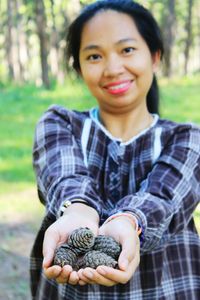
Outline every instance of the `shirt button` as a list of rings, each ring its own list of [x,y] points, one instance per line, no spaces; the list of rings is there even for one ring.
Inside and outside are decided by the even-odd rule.
[[[114,185],[117,185],[118,182],[117,178],[114,178],[112,182]]]

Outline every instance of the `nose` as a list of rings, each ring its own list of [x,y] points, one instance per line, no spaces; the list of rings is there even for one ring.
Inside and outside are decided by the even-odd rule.
[[[115,77],[123,73],[124,71],[124,67],[122,59],[118,56],[113,54],[108,57],[105,62],[104,72],[104,76],[107,77]]]

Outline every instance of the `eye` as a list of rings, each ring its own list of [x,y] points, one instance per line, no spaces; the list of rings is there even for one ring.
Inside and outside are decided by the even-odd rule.
[[[128,47],[124,48],[122,52],[125,54],[128,54],[134,52],[135,48],[133,47]]]
[[[98,54],[91,54],[93,55],[89,55],[87,58],[87,60],[92,61],[99,61],[101,58],[102,57]]]

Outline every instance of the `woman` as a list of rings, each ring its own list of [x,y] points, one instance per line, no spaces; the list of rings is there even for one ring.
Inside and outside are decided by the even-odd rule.
[[[46,215],[32,251],[32,289],[33,299],[43,300],[48,299],[113,299],[197,299],[200,291],[199,272],[200,251],[199,239],[191,216],[199,200],[200,190],[200,142],[200,130],[191,124],[179,124],[158,118],[158,91],[155,74],[163,54],[163,45],[159,29],[151,14],[141,6],[132,1],[110,1],[98,1],[86,7],[70,27],[67,40],[68,58],[72,59],[74,68],[80,75],[98,103],[98,107],[85,112],[70,111],[60,106],[53,106],[43,115],[37,126],[34,147],[34,165],[36,172],[40,198],[46,206]],[[80,227],[89,227],[95,235],[102,234],[113,236],[123,247],[118,262],[119,270],[100,265],[96,270],[89,268],[74,271],[71,266],[60,267],[52,264],[55,248],[65,242],[72,231]],[[42,247],[44,259],[42,263]]]

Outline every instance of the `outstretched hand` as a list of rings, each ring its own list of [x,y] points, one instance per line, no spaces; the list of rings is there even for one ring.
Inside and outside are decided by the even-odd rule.
[[[73,285],[77,284],[80,279],[77,272],[73,271],[71,266],[67,265],[62,268],[62,267],[55,265],[51,266],[56,248],[65,243],[68,237],[72,231],[80,227],[89,227],[96,236],[98,232],[98,224],[99,220],[97,212],[92,208],[80,203],[78,204],[74,204],[67,208],[66,213],[48,228],[45,234],[43,245],[43,257],[44,255],[43,265],[44,273],[48,279],[55,279],[59,283],[69,283]]]
[[[122,250],[118,260],[118,265],[119,269],[114,269],[110,267],[104,266],[100,266],[95,270],[91,268],[82,269],[78,271],[78,275],[80,279],[79,282],[80,285],[84,285],[88,283],[93,284],[98,284],[106,286],[112,286],[119,283],[124,284],[130,280],[139,264],[140,256],[140,245],[138,236],[136,231],[133,226],[129,220],[126,216],[121,216],[114,219],[102,226],[99,230],[99,234],[111,236],[118,242],[122,245]]]

